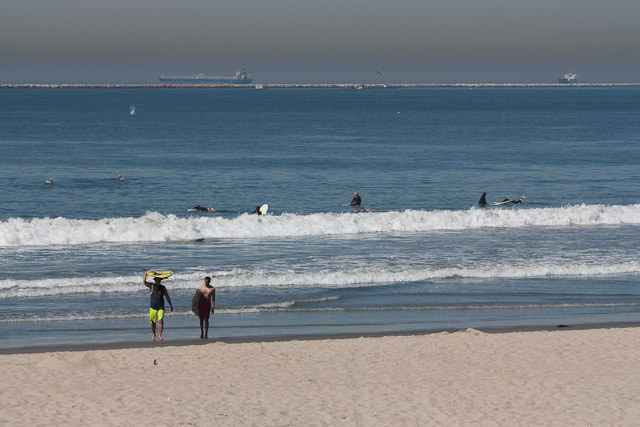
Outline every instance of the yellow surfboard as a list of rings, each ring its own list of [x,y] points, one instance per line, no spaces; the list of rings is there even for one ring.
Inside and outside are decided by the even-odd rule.
[[[171,271],[160,271],[156,272],[152,271],[148,271],[147,274],[148,275],[153,277],[162,278],[162,279],[167,278],[173,275],[173,272]]]

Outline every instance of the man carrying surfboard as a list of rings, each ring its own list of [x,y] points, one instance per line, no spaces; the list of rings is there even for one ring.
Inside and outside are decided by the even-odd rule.
[[[152,271],[146,271],[143,278],[143,282],[150,290],[150,308],[149,312],[152,332],[152,341],[155,341],[156,333],[156,324],[157,322],[158,337],[159,341],[163,340],[162,334],[163,330],[163,320],[165,311],[164,298],[166,297],[172,313],[173,311],[173,306],[166,288],[161,283],[164,277],[156,277],[157,275]],[[154,276],[154,282],[147,282],[147,276],[149,275]]]

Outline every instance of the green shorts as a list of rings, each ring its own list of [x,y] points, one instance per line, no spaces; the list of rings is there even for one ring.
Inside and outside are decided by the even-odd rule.
[[[155,323],[158,321],[163,319],[164,317],[165,310],[163,309],[157,310],[150,308],[149,314],[151,323]]]

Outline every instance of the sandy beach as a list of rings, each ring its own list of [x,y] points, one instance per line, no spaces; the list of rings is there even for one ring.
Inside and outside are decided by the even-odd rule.
[[[140,348],[12,354],[0,355],[0,375],[3,385],[0,392],[1,424],[9,426],[68,425],[125,425],[148,426],[168,425],[289,426],[325,425],[516,426],[637,426],[640,422],[640,328],[594,329],[496,333],[488,334],[475,330],[414,336],[254,342],[233,344],[212,342],[206,345],[175,346],[160,344],[151,348]]]

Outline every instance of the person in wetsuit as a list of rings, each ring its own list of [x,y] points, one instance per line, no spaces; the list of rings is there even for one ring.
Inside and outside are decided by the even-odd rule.
[[[194,210],[199,211],[212,212],[215,210],[212,208],[203,207],[198,204],[196,204],[193,209]]]
[[[150,290],[150,308],[149,313],[152,332],[152,341],[155,341],[156,333],[156,324],[157,322],[158,337],[161,342],[163,339],[162,335],[163,329],[163,320],[165,311],[164,298],[166,297],[172,313],[173,311],[173,306],[166,287],[161,284],[162,279],[160,278],[154,277],[154,282],[147,282],[147,276],[150,271],[144,273],[143,282]]]
[[[478,206],[485,207],[487,205],[486,198],[486,192],[483,192],[480,199],[478,203],[480,205]]]
[[[262,215],[262,213],[260,209],[260,206],[256,206],[256,208],[254,212],[253,213],[253,214]]]
[[[359,192],[354,192],[354,196],[349,206],[360,206],[361,204],[361,199],[358,193]]]
[[[503,198],[502,202],[504,203],[506,202],[514,204],[518,204],[524,202],[522,201],[526,198],[523,194],[519,200],[511,200],[505,197]]]

